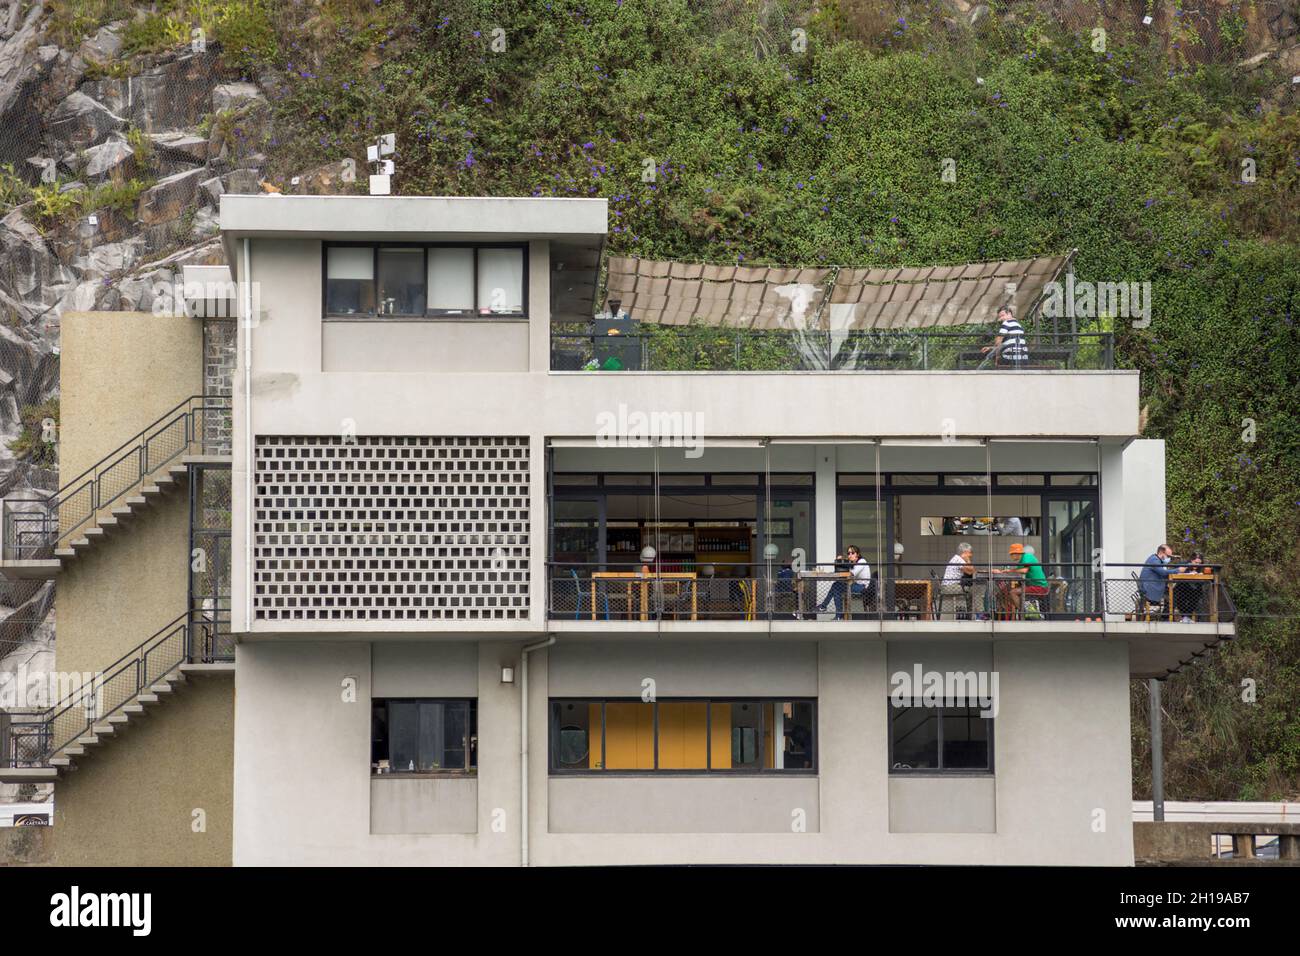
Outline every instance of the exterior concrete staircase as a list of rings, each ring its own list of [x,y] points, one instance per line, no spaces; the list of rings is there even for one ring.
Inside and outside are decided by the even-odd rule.
[[[185,400],[47,499],[6,498],[0,508],[0,574],[11,579],[51,579],[72,561],[115,533],[125,529],[166,494],[185,486],[195,466],[229,464],[229,397],[194,396]]]
[[[48,709],[27,714],[0,714],[0,783],[32,783],[53,782],[97,748],[124,734],[133,723],[143,719],[182,690],[189,681],[203,677],[234,674],[233,648],[226,611],[193,610],[177,618],[109,667],[91,684],[78,688]]]
[[[52,552],[61,570],[71,561],[115,533],[126,529],[138,515],[149,510],[160,499],[172,492],[187,487],[191,467],[200,465],[229,464],[230,456],[195,454],[181,456],[178,463],[172,464],[145,478],[129,493],[119,498],[117,505],[97,515],[75,533],[64,536]]]

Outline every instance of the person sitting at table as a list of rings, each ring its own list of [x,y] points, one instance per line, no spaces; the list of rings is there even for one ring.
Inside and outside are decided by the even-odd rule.
[[[1148,610],[1158,611],[1165,606],[1169,574],[1176,572],[1168,566],[1174,556],[1172,548],[1166,544],[1161,544],[1145,561],[1139,579],[1139,589],[1142,597],[1148,606]],[[1178,568],[1177,572],[1182,572],[1186,568]]]
[[[948,561],[940,587],[940,616],[942,617],[944,599],[948,597],[963,598],[962,602],[969,611],[969,594],[976,568],[973,562],[973,550],[971,544],[962,542],[958,547],[957,551]],[[957,612],[957,618],[965,617],[965,612]]]
[[[1050,592],[1046,574],[1036,556],[1022,544],[1016,543],[1009,546],[1009,556],[1017,558],[1017,563],[1007,570],[1011,573],[1023,575],[1023,594],[1019,593],[1022,588],[1022,582],[1012,582],[1010,586],[1010,596],[1013,609],[1017,606],[1023,611],[1024,602],[1030,598],[1037,599],[1047,596]]]
[[[999,307],[997,314],[999,325],[998,331],[992,345],[981,348],[982,353],[993,353],[996,364],[1016,368],[1023,368],[1028,364],[1029,356],[1024,329],[1015,317],[1014,310],[1010,304]]]
[[[1200,616],[1201,608],[1207,597],[1206,583],[1198,581],[1178,581],[1173,583],[1173,595],[1175,607],[1181,614],[1180,623],[1191,623]],[[1199,552],[1194,552],[1189,558],[1185,573],[1211,575],[1213,570],[1205,564],[1203,555]]]
[[[837,555],[835,567],[835,571],[849,571],[852,577],[850,591],[851,596],[867,596],[871,583],[871,568],[857,546],[850,545],[846,550],[846,555]],[[844,591],[844,581],[833,581],[828,595],[816,606],[819,612],[827,611],[827,604],[833,604],[836,618],[842,616]]]

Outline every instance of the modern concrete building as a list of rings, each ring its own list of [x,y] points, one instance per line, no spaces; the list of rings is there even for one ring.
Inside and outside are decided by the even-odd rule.
[[[226,577],[169,566],[141,531],[90,545],[156,563],[166,596],[114,570],[139,622],[184,599],[186,638],[167,673],[203,687],[189,721],[169,704],[147,718],[155,739],[130,732],[92,755],[82,742],[143,709],[134,697],[64,743],[45,712],[7,732],[45,735],[0,776],[57,778],[59,823],[92,842],[97,820],[77,797],[85,784],[127,790],[113,763],[159,761],[231,795],[228,851],[236,865],[312,864],[911,863],[1132,864],[1129,680],[1166,674],[1233,633],[1231,605],[1217,575],[1173,580],[1139,566],[1164,538],[1163,444],[1138,438],[1138,373],[1113,369],[1106,333],[1029,320],[1046,284],[1068,269],[1068,257],[925,270],[741,269],[608,258],[604,200],[263,196],[223,196],[221,222],[239,316],[235,343],[211,320],[175,317],[198,381],[204,327],[216,361],[187,450],[168,459],[195,502],[172,534],[204,537]],[[6,525],[5,573],[92,575],[82,539],[24,550]],[[230,420],[228,526],[202,493],[208,466]],[[1030,335],[996,345],[991,304],[1017,304]],[[73,628],[111,611],[111,598],[73,595]],[[228,301],[220,290],[187,294],[211,307]],[[167,792],[168,813],[200,798]],[[64,583],[60,584],[59,655],[64,655]],[[72,638],[77,667],[95,644]],[[230,686],[197,675],[234,669]]]

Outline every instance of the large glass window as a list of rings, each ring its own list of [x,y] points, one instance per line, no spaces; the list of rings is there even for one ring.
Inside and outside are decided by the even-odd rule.
[[[524,246],[371,245],[326,246],[325,267],[326,274],[325,315],[334,316],[424,317],[523,316],[525,312],[527,256]]]
[[[378,699],[372,705],[372,773],[376,775],[399,774],[426,774],[475,771],[477,764],[477,708],[474,700]]]
[[[992,771],[991,745],[993,717],[982,717],[980,706],[897,706],[890,700],[890,772],[927,771]]]
[[[475,307],[474,270],[474,250],[470,248],[431,248],[428,253],[428,270],[429,308],[430,314],[445,316],[472,315]]]
[[[523,315],[523,273],[524,261],[523,250],[519,248],[483,248],[478,250],[477,291],[477,306],[480,314],[501,315]]]
[[[816,767],[815,702],[810,700],[668,700],[648,703],[637,700],[552,700],[551,705],[551,772],[623,771],[752,772],[814,771]]]
[[[381,247],[378,251],[379,283],[379,311],[381,315],[394,316],[422,316],[425,311],[424,254],[423,248],[399,248]]]
[[[375,304],[374,281],[374,250],[370,247],[328,247],[326,259],[326,313],[336,315],[369,314],[374,313]]]

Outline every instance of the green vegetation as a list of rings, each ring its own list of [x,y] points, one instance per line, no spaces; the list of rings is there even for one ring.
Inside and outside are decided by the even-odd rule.
[[[113,209],[134,217],[138,197],[152,184],[140,178],[119,181],[111,180],[89,188],[61,189],[66,184],[58,182],[38,185],[32,192],[33,215],[38,228],[46,229],[100,210]]]
[[[20,409],[21,433],[8,443],[8,449],[17,457],[37,466],[52,469],[57,467],[58,460],[57,432],[59,420],[59,402],[56,397],[37,405],[25,405]]]
[[[123,76],[128,58],[190,44],[194,29],[202,29],[205,40],[218,46],[227,65],[241,72],[275,60],[277,56],[276,36],[271,17],[273,0],[163,0],[152,4],[141,18],[135,16],[140,5],[122,0],[51,0],[49,35],[65,46],[76,46],[84,38],[110,22],[123,20],[121,60],[94,66],[88,75],[92,78]]]
[[[6,163],[0,166],[0,212],[7,212],[12,208],[28,201],[32,195],[31,187],[17,174],[13,163]]]
[[[153,141],[145,131],[136,126],[131,126],[126,133],[126,140],[133,152],[134,160],[138,169],[152,172],[156,170],[157,156]]]

